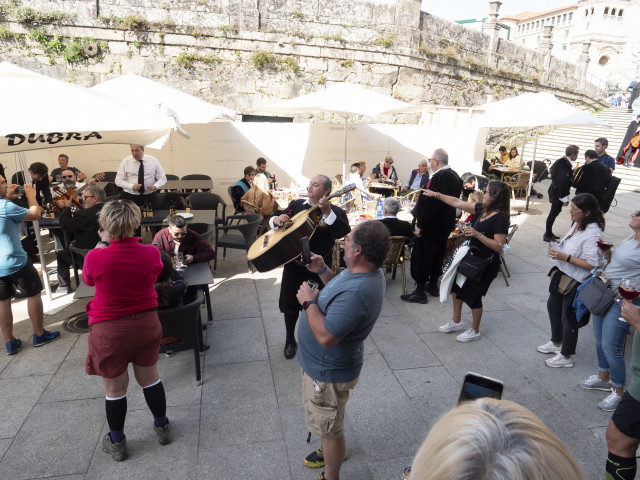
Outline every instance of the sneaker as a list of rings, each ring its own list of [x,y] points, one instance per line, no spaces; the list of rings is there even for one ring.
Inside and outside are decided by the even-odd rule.
[[[573,367],[573,363],[571,358],[567,359],[560,353],[557,353],[555,356],[545,361],[546,365],[553,368],[557,368],[564,367],[569,368]]]
[[[51,332],[46,330],[44,330],[42,335],[33,334],[33,347],[39,347],[56,340],[60,337],[60,332],[56,331]]]
[[[550,353],[559,353],[561,350],[561,346],[556,346],[550,341],[546,343],[546,344],[538,346],[537,349],[538,352],[547,354]]]
[[[546,232],[543,236],[543,241],[546,242],[555,242],[556,240],[556,239],[552,234],[548,234]]]
[[[457,341],[465,343],[473,341],[480,339],[481,335],[481,333],[480,332],[476,332],[471,328],[470,328],[461,334],[456,337]]]
[[[126,437],[120,442],[116,443],[112,443],[111,438],[109,433],[106,433],[103,439],[102,446],[104,452],[112,456],[115,461],[121,461],[125,460],[128,456],[127,446],[126,441]]]
[[[462,321],[455,323],[452,319],[448,321],[448,323],[439,327],[439,331],[444,333],[448,333],[456,331],[460,331],[465,330],[465,327]]]
[[[579,382],[579,386],[585,389],[594,390],[600,390],[608,392],[611,391],[612,386],[610,382],[606,382],[602,381],[598,375],[591,375],[588,379]]]
[[[311,468],[322,468],[325,464],[324,459],[322,451],[322,446],[320,448],[308,455],[304,460],[305,465]],[[344,461],[348,460],[348,453],[345,449],[345,454]],[[322,476],[324,473],[322,471]]]
[[[58,286],[56,290],[55,289],[55,293],[60,294],[66,294],[70,293],[71,290],[69,286]]]
[[[154,430],[158,437],[159,445],[166,445],[171,443],[171,437],[169,420],[167,418],[167,423],[164,427],[159,427],[153,423]]]
[[[609,412],[615,411],[622,398],[622,397],[617,394],[615,390],[611,389],[611,393],[602,401],[598,404],[598,408],[604,411]]]
[[[325,478],[324,471],[315,479],[318,480],[325,480]]]
[[[14,338],[14,339],[10,341],[5,343],[6,348],[7,352],[7,355],[13,355],[17,354],[18,350],[21,348],[22,344],[21,340],[17,338]]]

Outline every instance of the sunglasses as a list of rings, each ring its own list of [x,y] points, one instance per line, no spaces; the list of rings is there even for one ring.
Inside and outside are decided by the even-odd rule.
[[[67,178],[71,178],[75,177],[72,175],[68,175],[70,176],[62,176],[61,178],[65,179]]]
[[[640,217],[640,210],[634,212],[632,212],[631,215],[635,217]]]

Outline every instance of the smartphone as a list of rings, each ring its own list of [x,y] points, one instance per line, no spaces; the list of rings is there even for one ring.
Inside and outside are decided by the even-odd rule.
[[[466,401],[471,401],[483,397],[487,397],[497,399],[501,399],[504,387],[504,385],[501,381],[471,372],[467,372],[465,376],[458,402],[459,404]]]
[[[15,193],[19,195],[25,195],[25,190],[24,186],[19,186],[15,189]]]
[[[311,253],[309,241],[309,237],[305,236],[300,239],[300,241],[302,252],[302,262],[304,265],[308,265],[311,261]]]

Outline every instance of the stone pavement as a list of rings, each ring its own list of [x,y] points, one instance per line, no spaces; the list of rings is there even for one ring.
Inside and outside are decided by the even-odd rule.
[[[101,380],[84,374],[87,336],[63,331],[60,341],[35,350],[30,339],[16,357],[0,357],[0,479],[205,479],[313,479],[319,474],[304,467],[302,458],[321,444],[316,437],[307,445],[297,361],[283,359],[284,327],[277,305],[280,271],[248,275],[244,256],[239,251],[229,251],[225,260],[220,259],[212,292],[215,319],[206,331],[211,348],[203,357],[203,384],[196,385],[191,352],[181,352],[170,358],[161,355],[159,366],[166,391],[174,439],[169,446],[159,446],[152,430],[152,420],[139,387],[130,385],[126,429],[131,458],[118,464],[101,451],[101,439],[107,429]],[[366,344],[364,369],[346,411],[346,436],[350,459],[343,465],[342,478],[354,480],[398,479],[437,418],[455,406],[464,373],[470,370],[505,381],[505,398],[519,402],[537,414],[566,444],[589,479],[602,478],[606,456],[605,429],[611,415],[600,411],[596,406],[607,394],[578,388],[578,381],[598,371],[592,328],[581,329],[574,369],[550,369],[534,347],[549,340],[549,324],[546,309],[549,261],[541,238],[548,205],[546,198],[533,203],[529,213],[513,218],[521,226],[513,239],[507,261],[511,274],[509,288],[500,274],[486,296],[481,340],[466,345],[455,341],[455,334],[441,334],[436,329],[451,317],[451,303],[430,299],[428,306],[400,302],[401,281],[388,279],[384,310]],[[618,205],[607,214],[607,233],[618,243],[631,232],[627,225],[630,211],[637,209],[637,193],[618,194]],[[47,303],[47,327],[61,329],[63,320],[84,308],[84,301],[64,306],[68,296]],[[29,339],[30,322],[25,320],[24,301],[14,304],[16,336]],[[567,207],[556,222],[556,234],[564,233],[570,225]],[[470,311],[465,308],[463,321],[470,322]]]

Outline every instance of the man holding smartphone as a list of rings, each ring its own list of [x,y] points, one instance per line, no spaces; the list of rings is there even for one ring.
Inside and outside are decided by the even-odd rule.
[[[345,408],[350,392],[357,384],[363,363],[363,343],[373,328],[382,308],[386,285],[384,273],[380,268],[387,256],[390,246],[389,232],[384,225],[376,221],[369,221],[357,225],[345,239],[345,262],[348,268],[338,275],[329,269],[320,255],[312,254],[307,269],[317,274],[325,286],[323,290],[312,289],[308,282],[301,283],[296,297],[302,308],[298,332],[299,348],[297,358],[302,368],[302,388],[306,424],[309,432],[322,437],[322,446],[304,459],[305,464],[312,468],[326,467],[318,480],[338,480],[341,466],[347,456],[343,425]]]
[[[59,338],[60,333],[56,331],[50,332],[44,329],[43,306],[41,296],[42,285],[39,275],[27,256],[21,245],[18,226],[21,221],[39,219],[42,213],[42,208],[38,205],[36,197],[36,188],[30,184],[24,184],[25,194],[30,208],[26,209],[8,201],[17,197],[16,189],[19,185],[13,184],[9,187],[4,178],[0,176],[0,243],[1,247],[0,252],[0,328],[4,337],[7,355],[15,355],[22,346],[22,341],[13,336],[13,316],[11,308],[11,298],[15,293],[16,287],[27,299],[27,307],[33,330],[33,347],[39,347]]]

